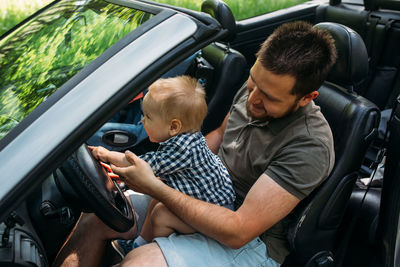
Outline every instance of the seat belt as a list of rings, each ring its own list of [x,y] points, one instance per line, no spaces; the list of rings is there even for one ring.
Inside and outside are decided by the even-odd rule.
[[[366,197],[370,189],[378,167],[382,161],[386,154],[389,134],[390,130],[390,124],[392,120],[399,101],[396,101],[392,109],[391,113],[390,118],[387,123],[386,129],[383,140],[378,151],[375,161],[371,163],[371,167],[372,171],[371,179],[368,184],[364,194],[358,206],[359,206],[351,220],[351,221],[346,228],[345,234],[342,240],[339,244],[338,249],[335,254],[335,258],[336,266],[342,266],[343,262],[349,242],[356,224],[361,212],[361,209],[364,203]]]

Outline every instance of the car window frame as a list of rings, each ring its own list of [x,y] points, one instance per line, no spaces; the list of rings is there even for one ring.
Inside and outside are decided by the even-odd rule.
[[[0,213],[1,218],[10,211],[14,205],[20,201],[22,195],[26,195],[47,176],[71,153],[104,122],[141,90],[147,86],[165,71],[173,66],[202,47],[223,36],[225,32],[219,28],[219,24],[215,21],[214,25],[208,25],[213,34],[206,32],[201,36],[199,29],[208,27],[195,18],[170,9],[161,8],[161,12],[152,19],[143,24],[136,30],[124,37],[67,82],[36,109],[6,136],[0,142],[0,162],[1,160],[0,170],[3,174],[1,180],[3,185],[0,191],[0,209],[4,212]],[[35,146],[29,145],[39,141],[30,136],[28,129],[37,125],[46,126],[40,119],[46,112],[50,112],[54,106],[58,106],[84,81],[104,65],[107,60],[128,47],[130,42],[136,43],[139,38],[147,34],[151,34],[161,25],[176,15],[196,26],[195,30],[177,43],[163,52],[153,65],[151,61],[131,77],[131,81],[117,89],[116,93],[102,98],[92,109],[95,114],[88,114],[86,118],[76,122],[73,130],[65,133],[57,141],[47,145],[48,147],[40,147],[46,145],[45,137],[41,137],[40,143]],[[32,153],[30,160],[27,160],[27,153]],[[207,15],[206,21],[211,22]],[[139,2],[138,7],[143,4]],[[21,166],[16,165],[17,161]]]

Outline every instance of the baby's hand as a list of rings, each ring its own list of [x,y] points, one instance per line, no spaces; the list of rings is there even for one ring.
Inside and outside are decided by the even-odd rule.
[[[93,156],[97,159],[104,162],[109,162],[109,160],[108,156],[110,152],[110,151],[103,147],[99,146],[98,147],[88,146],[88,147],[91,151]]]
[[[109,150],[105,148],[100,146],[96,147],[88,146],[88,147],[92,152],[93,156],[100,161],[111,164],[121,167],[126,167],[131,165],[131,163],[126,159],[125,154],[120,152],[114,151],[109,151]]]

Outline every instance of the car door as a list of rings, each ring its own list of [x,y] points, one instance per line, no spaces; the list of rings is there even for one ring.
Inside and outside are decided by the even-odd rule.
[[[114,0],[103,4],[136,9],[152,15],[152,17],[109,48],[80,71],[56,89],[54,93],[43,99],[41,103],[9,130],[0,141],[0,171],[2,175],[0,179],[2,186],[0,192],[0,220],[4,219],[25,197],[69,155],[104,123],[141,91],[172,67],[204,46],[219,38],[224,32],[216,21],[210,17],[196,12],[185,13],[170,8],[153,5],[147,2]],[[56,6],[71,6],[78,10],[93,9],[95,14],[104,12],[104,8],[94,9],[99,1],[75,1],[71,0],[54,3],[40,12],[50,12],[52,16],[63,16],[66,12],[57,14]],[[83,29],[88,21],[74,17],[80,24]],[[111,7],[107,12],[111,15],[113,11]]]
[[[399,95],[394,106],[391,119],[388,124],[388,128],[390,133],[388,138],[385,169],[382,190],[382,195],[380,205],[378,228],[377,232],[376,245],[379,249],[374,251],[377,261],[383,266],[399,266],[400,262],[400,248],[399,244],[400,240],[400,203],[399,199],[400,195],[400,185],[399,181],[400,177],[400,155],[398,151],[400,144],[400,97]]]

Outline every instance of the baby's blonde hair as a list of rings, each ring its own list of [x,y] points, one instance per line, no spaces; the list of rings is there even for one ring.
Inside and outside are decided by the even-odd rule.
[[[204,88],[198,83],[196,79],[189,76],[180,76],[172,78],[160,79],[150,85],[148,94],[149,96],[144,99],[143,105],[156,105],[153,107],[158,107],[161,117],[167,121],[174,119],[179,119],[182,123],[182,127],[185,132],[193,132],[200,131],[204,119],[207,114],[207,107]]]

